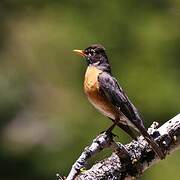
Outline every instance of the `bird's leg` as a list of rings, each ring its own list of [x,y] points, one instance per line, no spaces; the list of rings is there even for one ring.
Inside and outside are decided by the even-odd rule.
[[[117,124],[118,124],[118,120],[116,118],[114,121],[113,119],[113,124],[105,131],[107,135],[108,134],[111,135],[113,137],[118,137],[118,136],[112,133],[112,131]]]
[[[110,118],[113,122],[113,124],[106,130],[100,133],[105,133],[112,136],[113,137],[117,137],[117,135],[113,134],[112,131],[114,128],[118,123],[118,121],[116,119],[114,120]]]
[[[108,134],[112,133],[112,131],[117,124],[115,121],[105,132]]]

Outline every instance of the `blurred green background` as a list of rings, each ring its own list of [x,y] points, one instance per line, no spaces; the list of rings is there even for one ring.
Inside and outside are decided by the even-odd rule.
[[[68,0],[1,0],[0,5],[0,180],[54,180],[57,172],[66,176],[72,164],[84,148],[96,135],[110,126],[111,122],[95,110],[87,100],[83,92],[83,77],[86,67],[85,60],[72,53],[72,49],[84,48],[94,43],[101,43],[106,47],[109,58],[113,68],[113,73],[121,83],[130,98],[144,117],[146,128],[155,120],[162,123],[179,113],[180,107],[180,81],[180,0],[153,0],[149,1],[135,0],[114,0],[110,1]],[[141,179],[145,180],[156,179],[180,179],[179,165],[180,159],[180,152],[176,152],[165,160],[159,163],[146,172]],[[126,143],[130,141],[129,137],[117,128],[115,132],[121,142]],[[98,160],[106,157],[111,152],[105,151],[89,162],[89,167]]]

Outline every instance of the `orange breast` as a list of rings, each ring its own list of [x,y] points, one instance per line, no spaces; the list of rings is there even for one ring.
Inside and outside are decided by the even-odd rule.
[[[87,69],[85,76],[84,85],[84,90],[86,94],[87,95],[89,100],[95,108],[99,110],[100,112],[106,116],[111,118],[114,119],[118,116],[118,111],[115,106],[113,106],[110,102],[105,96],[99,89],[98,76],[102,71],[93,66],[89,66]]]

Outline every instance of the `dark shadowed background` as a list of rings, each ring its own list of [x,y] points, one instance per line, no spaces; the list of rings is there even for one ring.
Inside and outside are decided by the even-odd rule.
[[[180,0],[153,0],[149,1],[135,0],[115,0],[109,1],[101,0],[97,1],[79,0],[1,0],[0,5],[0,180],[55,180],[55,175],[58,171],[62,175],[66,175],[70,169],[72,164],[87,144],[98,134],[109,126],[111,122],[96,111],[88,102],[83,92],[83,77],[86,67],[85,60],[72,53],[72,49],[84,48],[94,43],[101,43],[106,47],[109,58],[113,68],[113,73],[121,83],[130,98],[138,108],[144,118],[146,128],[155,120],[162,123],[179,113],[180,109],[180,18]],[[165,160],[159,163],[146,172],[141,179],[146,180],[158,179],[171,180],[180,179],[179,165],[180,159],[180,152],[176,152]],[[129,137],[117,128],[115,132],[121,142],[126,143],[130,141]],[[89,162],[88,167],[98,160],[106,157],[111,152],[107,150]]]

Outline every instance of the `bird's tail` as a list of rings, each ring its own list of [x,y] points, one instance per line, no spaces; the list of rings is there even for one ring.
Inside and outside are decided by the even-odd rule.
[[[143,128],[138,129],[140,130],[140,132],[146,140],[150,145],[155,153],[156,153],[161,160],[165,158],[165,155],[164,154],[158,145],[154,140],[148,133],[145,129],[146,128],[141,127]]]

